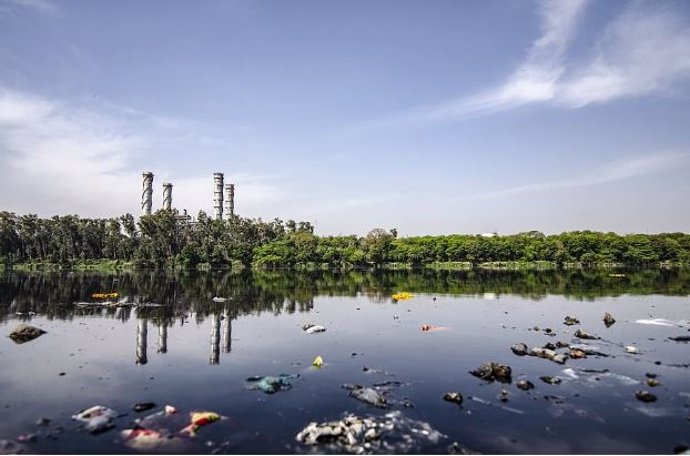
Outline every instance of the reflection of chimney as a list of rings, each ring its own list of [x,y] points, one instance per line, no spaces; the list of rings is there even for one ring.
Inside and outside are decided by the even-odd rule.
[[[163,186],[163,209],[168,210],[172,209],[172,194],[173,184],[171,183],[164,183]]]
[[[150,172],[145,172],[142,174],[143,180],[142,203],[142,215],[151,215],[152,204],[153,182],[154,175]]]
[[[223,212],[223,187],[224,177],[223,173],[217,172],[214,175],[214,212],[216,220],[222,220]]]
[[[167,327],[164,323],[160,323],[158,327],[159,331],[158,344],[158,353],[167,353]]]
[[[231,351],[232,324],[232,319],[229,311],[226,314],[224,330],[223,339],[223,349],[225,353],[230,353]]]
[[[210,364],[219,364],[220,346],[220,316],[215,314],[212,317],[211,347]]]
[[[226,192],[225,199],[225,215],[228,220],[232,220],[234,216],[234,184],[225,184],[225,191]]]
[[[147,334],[148,330],[147,325],[147,318],[138,319],[137,333],[136,360],[136,364],[147,364]]]

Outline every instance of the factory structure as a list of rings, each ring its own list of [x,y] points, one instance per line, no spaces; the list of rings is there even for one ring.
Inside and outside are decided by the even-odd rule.
[[[224,174],[220,172],[213,173],[213,206],[214,218],[217,220],[231,220],[235,217],[234,204],[234,183],[224,184]],[[153,191],[154,173],[146,171],[142,175],[142,179],[141,216],[151,215],[153,203]],[[163,197],[162,208],[168,210],[173,208],[172,196],[173,184],[166,181],[163,185]],[[188,220],[190,219],[185,208],[182,217]]]

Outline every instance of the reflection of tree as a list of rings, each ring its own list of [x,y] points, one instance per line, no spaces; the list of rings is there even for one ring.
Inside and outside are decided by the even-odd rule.
[[[356,271],[339,272],[321,271],[299,273],[286,271],[246,272],[238,275],[224,272],[166,274],[161,272],[124,273],[120,275],[103,275],[80,273],[42,274],[8,274],[0,277],[0,322],[17,313],[35,312],[51,319],[71,319],[75,317],[114,318],[125,321],[132,317],[147,319],[159,327],[159,350],[164,349],[167,330],[178,318],[182,321],[191,313],[200,324],[210,315],[224,315],[230,332],[230,320],[248,314],[309,312],[313,307],[314,297],[320,295],[353,297],[362,294],[375,301],[387,302],[393,292],[402,290],[420,293],[470,295],[479,295],[484,293],[513,294],[537,300],[553,293],[577,299],[591,299],[601,296],[619,296],[623,294],[649,294],[690,295],[690,271],[683,269],[658,269],[626,271],[623,277],[613,275],[607,270],[577,270],[568,271],[489,271],[481,270],[459,271],[379,271],[368,273]],[[74,303],[91,300],[91,293],[102,292],[119,292],[121,304],[128,307],[77,307]],[[158,307],[131,306],[131,304],[159,303]],[[214,296],[227,298],[222,304],[212,302]],[[222,347],[230,347],[229,336]]]

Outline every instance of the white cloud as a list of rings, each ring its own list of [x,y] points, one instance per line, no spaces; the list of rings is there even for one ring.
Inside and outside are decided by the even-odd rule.
[[[532,43],[523,63],[501,85],[479,93],[436,104],[409,109],[382,120],[366,124],[370,128],[420,123],[439,123],[459,120],[512,109],[531,103],[547,103],[571,109],[580,108],[589,104],[656,93],[666,90],[676,82],[690,77],[690,21],[687,16],[656,3],[633,2],[606,26],[583,65],[567,61],[567,50],[576,34],[578,22],[583,15],[586,4],[584,0],[538,1],[538,10],[541,21],[541,36]]]
[[[14,7],[20,7],[36,11],[45,14],[55,14],[59,12],[57,4],[49,0],[3,0],[0,6],[0,12],[8,13]]]
[[[588,173],[578,176],[561,180],[544,182],[514,187],[467,197],[462,199],[467,200],[495,198],[530,193],[544,192],[563,189],[587,187],[620,181],[635,178],[641,176],[669,171],[690,165],[690,153],[663,153],[631,157],[607,164]]]
[[[86,216],[111,216],[131,212],[138,215],[141,195],[141,169],[155,168],[156,162],[146,155],[161,148],[169,151],[171,144],[189,150],[196,145],[193,133],[197,124],[180,119],[171,119],[123,107],[69,104],[0,88],[0,207],[22,213],[38,213],[45,216],[60,213],[76,213]],[[161,192],[160,185],[165,179],[174,182],[174,206],[188,208],[193,215],[200,209],[212,212],[212,176],[191,176],[156,172],[154,191],[154,208],[160,207]],[[284,193],[270,177],[242,173],[227,177],[227,182],[235,182],[242,197],[238,206],[259,211],[283,199]]]

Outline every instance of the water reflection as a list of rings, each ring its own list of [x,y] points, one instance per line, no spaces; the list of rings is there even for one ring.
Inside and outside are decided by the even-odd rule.
[[[158,348],[157,352],[163,354],[167,353],[167,339],[168,335],[167,330],[167,326],[164,322],[158,325],[159,334],[158,341]]]
[[[220,338],[221,334],[220,329],[220,317],[216,314],[212,314],[211,333],[211,347],[210,364],[214,365],[219,364],[220,346]]]
[[[138,320],[137,328],[136,347],[136,364],[146,365],[148,361],[147,350],[148,322],[147,318],[143,318]]]

